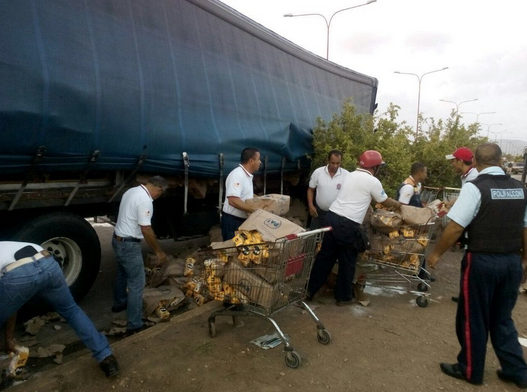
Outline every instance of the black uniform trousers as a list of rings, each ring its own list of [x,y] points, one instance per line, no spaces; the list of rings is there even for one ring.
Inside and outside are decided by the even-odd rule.
[[[511,315],[517,299],[522,277],[521,256],[517,254],[505,254],[473,253],[467,251],[463,257],[460,282],[460,293],[456,318],[456,332],[461,348],[457,358],[462,370],[468,379],[475,382],[482,382],[483,378],[487,344],[489,334],[495,352],[499,360],[503,372],[517,380],[527,381],[527,366],[523,357],[522,349],[518,339],[518,334]]]
[[[318,229],[327,226],[326,222],[326,216],[328,212],[328,211],[321,210],[318,206],[315,206],[317,211],[317,217],[311,217],[311,221],[309,229],[312,230]]]
[[[242,218],[223,212],[222,214],[221,221],[220,220],[223,242],[234,238],[236,232],[246,219]]]
[[[337,301],[348,301],[352,299],[353,291],[353,283],[358,253],[358,245],[362,238],[359,230],[360,225],[353,221],[329,211],[326,216],[325,224],[332,227],[332,231],[327,232],[324,237],[322,244],[321,249],[317,255],[311,272],[308,287],[308,294],[315,295],[326,281],[336,261],[339,261],[339,267],[336,286],[334,296]]]

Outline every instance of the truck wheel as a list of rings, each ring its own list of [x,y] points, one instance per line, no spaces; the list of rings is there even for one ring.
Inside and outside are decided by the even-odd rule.
[[[39,244],[46,250],[52,253],[61,266],[67,283],[73,296],[77,302],[86,295],[96,279],[99,270],[101,257],[101,249],[98,237],[92,226],[83,218],[75,214],[60,212],[39,216],[25,223],[13,236],[14,240]]]

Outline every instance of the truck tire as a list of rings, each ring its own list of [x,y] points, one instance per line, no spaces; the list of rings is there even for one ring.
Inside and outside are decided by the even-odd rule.
[[[61,265],[67,283],[74,298],[77,302],[87,294],[96,279],[99,270],[101,258],[101,247],[97,234],[91,225],[82,217],[71,213],[57,212],[39,216],[25,223],[13,236],[14,240],[40,244],[44,249],[49,251]]]

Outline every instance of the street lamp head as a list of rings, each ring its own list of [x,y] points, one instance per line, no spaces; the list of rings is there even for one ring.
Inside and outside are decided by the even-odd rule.
[[[368,0],[366,4],[369,4],[374,3],[378,0]]]
[[[286,13],[288,14],[284,14],[283,17],[293,17],[293,14],[291,13]]]

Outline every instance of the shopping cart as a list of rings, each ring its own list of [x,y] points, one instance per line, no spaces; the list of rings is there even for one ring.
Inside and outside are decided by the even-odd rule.
[[[438,197],[443,188],[431,187],[424,186],[422,192],[421,190],[421,195],[420,199],[423,204],[424,205],[425,205],[439,198],[440,197]]]
[[[357,280],[364,282],[364,285],[379,286],[401,292],[406,286],[406,292],[417,296],[416,303],[419,307],[427,307],[431,288],[428,279],[422,279],[423,274],[430,276],[428,271],[422,267],[427,247],[436,227],[436,221],[431,219],[428,223],[420,225],[404,225],[397,228],[378,228],[370,226],[364,227],[370,240],[371,249],[361,255],[357,263],[362,271],[367,271]]]
[[[288,236],[273,243],[265,243],[251,244],[249,240],[237,247],[211,250],[207,249],[198,252],[198,261],[202,267],[210,296],[225,303],[225,308],[212,313],[208,320],[210,337],[214,338],[216,334],[216,316],[232,316],[234,326],[238,316],[256,316],[270,321],[284,344],[286,365],[296,369],[301,363],[301,357],[293,348],[289,339],[271,316],[288,305],[295,304],[304,309],[316,323],[318,342],[325,345],[330,343],[331,335],[309,306],[304,302],[308,282],[316,251],[322,240],[324,232],[332,229],[327,227],[320,229]]]
[[[441,192],[440,195],[442,201],[447,202],[455,202],[455,201],[459,196],[459,194],[461,190],[461,188],[444,187]],[[444,215],[441,220],[442,226],[444,228],[447,224],[449,219],[448,219],[446,215]]]

